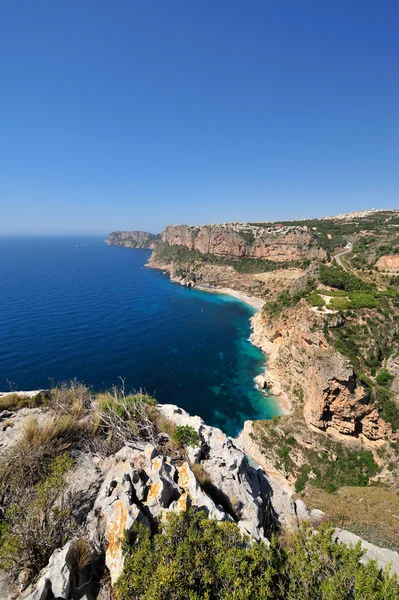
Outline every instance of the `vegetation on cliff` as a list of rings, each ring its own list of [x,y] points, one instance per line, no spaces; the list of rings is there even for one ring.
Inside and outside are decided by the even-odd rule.
[[[127,556],[123,573],[116,586],[116,600],[198,600],[206,598],[210,600],[237,598],[241,600],[260,598],[274,600],[345,600],[349,598],[361,600],[392,600],[397,598],[398,588],[397,577],[389,575],[388,571],[380,571],[374,563],[361,564],[362,549],[358,546],[350,548],[332,540],[333,529],[328,526],[321,526],[316,534],[307,526],[303,526],[295,535],[273,538],[269,548],[263,543],[251,543],[233,523],[221,523],[207,519],[205,513],[191,511],[169,515],[163,530],[152,537],[147,527],[137,525],[129,532],[125,546]]]
[[[167,243],[159,243],[154,251],[151,259],[151,263],[172,264],[176,267],[174,271],[177,276],[188,277],[195,281],[196,277],[196,271],[204,264],[218,265],[226,267],[231,267],[239,273],[260,273],[274,271],[278,269],[301,268],[308,266],[309,260],[275,262],[275,261],[259,258],[246,258],[234,257],[229,255],[221,256],[209,253],[205,254],[182,245],[170,245]]]
[[[39,413],[26,417],[16,442],[0,456],[0,567],[6,570],[15,578],[23,569],[33,577],[46,565],[51,554],[79,532],[79,523],[76,519],[80,498],[70,491],[67,476],[74,466],[77,452],[89,452],[103,458],[115,453],[127,443],[142,442],[153,442],[164,453],[179,459],[185,457],[185,447],[198,444],[198,435],[192,427],[176,427],[158,411],[156,400],[144,393],[125,394],[123,385],[107,393],[92,394],[86,386],[75,380],[63,383],[49,391],[40,393],[30,398],[15,393],[2,397],[3,409],[19,411],[27,407],[39,409]],[[2,424],[3,431],[12,426],[11,422],[3,419]]]

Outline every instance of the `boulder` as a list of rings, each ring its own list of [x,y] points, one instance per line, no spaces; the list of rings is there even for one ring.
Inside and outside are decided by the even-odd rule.
[[[385,548],[381,548],[366,541],[354,534],[346,530],[345,530],[336,527],[334,535],[335,539],[347,545],[356,545],[360,540],[362,548],[365,550],[365,554],[361,560],[361,562],[366,563],[370,560],[376,560],[379,567],[382,568],[386,567],[387,565],[391,565],[391,572],[394,573],[399,574],[399,554],[396,552]]]
[[[58,600],[68,600],[71,587],[73,570],[74,570],[74,548],[73,541],[69,541],[63,548],[55,551],[50,558],[48,565],[41,572],[32,592],[32,585],[20,595],[19,600],[46,600],[50,598],[55,598]]]

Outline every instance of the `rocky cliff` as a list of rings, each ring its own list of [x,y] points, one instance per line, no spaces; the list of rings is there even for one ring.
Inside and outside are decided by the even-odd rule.
[[[375,406],[371,403],[364,389],[357,380],[350,362],[329,344],[323,332],[324,322],[323,316],[314,311],[303,299],[299,305],[286,310],[281,318],[275,320],[268,318],[267,314],[260,312],[252,318],[253,332],[251,338],[254,344],[262,348],[269,357],[265,376],[257,379],[259,383],[270,388],[270,393],[280,395],[283,391],[294,400],[299,396],[303,405],[304,418],[309,427],[315,427],[323,431],[333,430],[343,435],[363,436],[369,440],[388,439],[392,434],[392,429],[380,416]],[[330,326],[336,327],[341,316],[337,314],[335,318],[337,322],[331,321]]]
[[[277,226],[255,226],[243,223],[228,223],[224,224],[196,226],[178,225],[167,226],[162,233],[162,242],[172,245],[184,246],[201,253],[240,258],[261,258],[277,262],[290,261],[296,261],[304,258],[311,259],[317,257],[321,258],[325,255],[317,243],[317,239],[306,226],[289,227]]]
[[[160,235],[141,231],[114,231],[110,233],[105,241],[109,245],[123,246],[130,248],[153,249],[160,238]]]

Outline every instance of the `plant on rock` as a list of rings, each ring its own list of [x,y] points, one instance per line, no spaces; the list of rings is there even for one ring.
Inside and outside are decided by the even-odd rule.
[[[360,545],[350,548],[332,539],[333,528],[325,525],[316,533],[308,526],[303,526],[293,537],[282,540],[278,537],[273,538],[269,548],[264,542],[254,543],[241,533],[236,524],[207,519],[205,513],[190,510],[179,514],[169,514],[162,532],[151,537],[150,529],[142,525],[135,525],[125,545],[126,557],[124,570],[116,585],[116,600],[218,600],[236,598],[242,600],[364,600],[397,600],[398,578],[385,571],[381,572],[374,562],[364,565],[359,562],[363,554]]]
[[[20,494],[15,496],[0,525],[0,566],[16,576],[22,569],[35,576],[46,565],[53,551],[62,546],[73,533],[74,529],[74,520],[72,516],[73,497],[67,492],[66,475],[72,467],[72,460],[66,453],[57,457],[52,463],[49,476],[42,482]]]
[[[175,429],[172,438],[179,446],[184,447],[190,446],[194,447],[198,446],[200,442],[200,438],[198,433],[192,426],[186,425],[180,425],[175,427]]]

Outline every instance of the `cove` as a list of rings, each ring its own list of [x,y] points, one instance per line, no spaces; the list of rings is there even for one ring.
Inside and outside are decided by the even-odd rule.
[[[35,389],[76,377],[99,391],[118,383],[118,377],[123,377],[127,389],[144,389],[160,402],[177,404],[193,414],[200,415],[208,424],[219,427],[229,435],[236,436],[246,419],[268,419],[281,413],[275,398],[267,397],[255,387],[253,378],[264,370],[265,355],[250,343],[250,318],[254,311],[252,307],[232,297],[184,287],[170,281],[168,275],[144,267],[150,252],[104,245],[104,236],[86,236],[56,237],[0,237],[0,390],[7,390],[11,381],[15,389]]]

